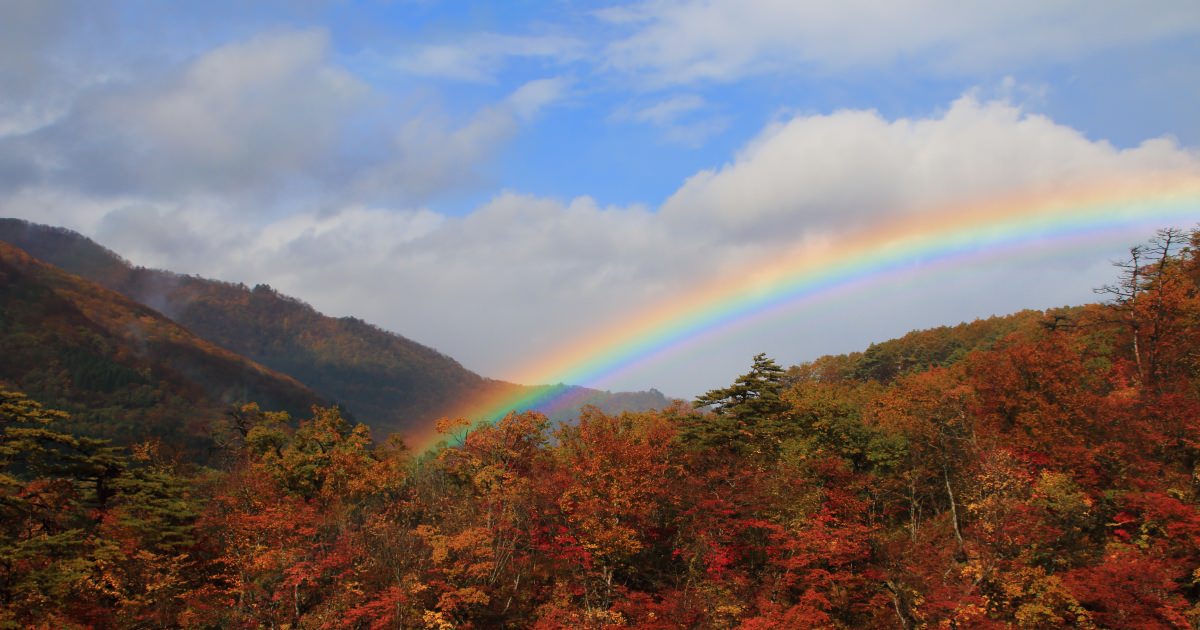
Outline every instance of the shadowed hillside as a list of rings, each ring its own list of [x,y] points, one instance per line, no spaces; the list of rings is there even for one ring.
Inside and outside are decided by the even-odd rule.
[[[293,377],[326,398],[345,406],[350,412],[381,434],[423,427],[442,414],[460,407],[462,400],[503,389],[515,391],[519,386],[479,376],[436,350],[352,317],[336,318],[323,315],[304,302],[281,294],[267,285],[247,286],[134,266],[111,251],[74,232],[13,219],[0,219],[0,240],[14,244],[38,258],[99,283],[160,312],[207,340]],[[614,393],[578,388],[577,401],[553,416],[557,421],[572,418],[583,404],[592,404],[612,413],[664,407],[668,400],[658,392]]]
[[[208,423],[235,403],[255,400],[267,408],[298,412],[325,401],[297,381],[201,339],[155,311],[104,288],[35,259],[19,249],[0,242],[0,380],[12,383],[44,402],[74,412],[75,431],[127,441],[159,436],[179,444],[195,445]]]

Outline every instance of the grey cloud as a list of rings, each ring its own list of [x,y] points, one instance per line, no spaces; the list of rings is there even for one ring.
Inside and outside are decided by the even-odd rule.
[[[213,246],[220,244],[223,239],[212,240],[216,235],[195,233],[181,215],[150,204],[134,204],[119,206],[105,214],[93,231],[95,238],[104,245],[125,254],[140,263],[147,265],[161,264],[168,259],[177,270],[185,271],[194,267],[195,263],[208,257]],[[178,259],[180,255],[188,257],[182,260]]]
[[[463,122],[447,119],[435,108],[420,112],[397,111],[395,102],[366,85],[334,60],[327,34],[321,30],[271,32],[217,47],[183,64],[147,65],[145,74],[103,81],[72,94],[68,110],[39,128],[0,137],[0,191],[53,188],[114,199],[132,196],[174,202],[180,198],[206,198],[261,211],[299,204],[334,206],[357,202],[413,205],[444,193],[473,189],[483,181],[481,168],[511,136],[548,105],[566,96],[570,81],[555,76],[528,82],[503,101],[483,108]],[[40,57],[53,56],[45,50],[29,53]],[[0,95],[0,105],[13,102],[7,95]]]
[[[421,204],[438,192],[476,188],[485,178],[484,167],[502,146],[517,133],[522,124],[537,116],[539,112],[565,96],[571,82],[561,76],[530,81],[520,86],[501,102],[482,108],[462,124],[454,125],[437,111],[413,114],[398,122],[380,153],[382,159],[364,166],[354,177],[349,187],[355,195],[370,200]]]
[[[33,156],[43,180],[107,195],[128,192],[169,195],[211,191],[234,192],[281,185],[291,176],[308,172],[335,144],[341,120],[365,90],[352,76],[326,61],[328,45],[323,32],[283,32],[217,48],[189,64],[179,74],[133,84],[106,85],[81,95],[65,118],[25,136],[0,142],[0,154],[11,160],[13,155]]]
[[[101,39],[110,9],[109,2],[77,0],[17,0],[0,4],[0,85],[4,86],[0,99],[0,137],[29,132],[50,123],[65,112],[72,98],[81,87],[96,81],[98,59],[105,57],[104,48],[96,47],[94,54],[68,57],[54,53],[65,47],[90,47]]]

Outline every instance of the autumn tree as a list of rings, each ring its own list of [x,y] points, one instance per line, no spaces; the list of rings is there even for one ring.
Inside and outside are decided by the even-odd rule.
[[[1185,248],[1190,236],[1178,228],[1166,228],[1158,231],[1149,244],[1131,247],[1128,259],[1115,264],[1122,272],[1118,283],[1104,286],[1096,291],[1110,297],[1113,309],[1127,327],[1130,347],[1139,383],[1152,387],[1159,385],[1167,358],[1177,349],[1179,335],[1196,323],[1184,316],[1184,302],[1196,295],[1196,285],[1188,279],[1188,260],[1194,256],[1193,250]],[[1190,239],[1197,239],[1194,232]]]
[[[498,626],[530,613],[537,590],[538,571],[533,546],[541,527],[538,518],[549,509],[539,501],[538,488],[548,477],[548,418],[536,412],[511,413],[494,425],[481,425],[464,435],[460,447],[441,450],[416,477],[418,496],[429,504],[425,519],[414,530],[428,549],[430,561],[425,576],[430,596],[426,613],[431,623]],[[452,423],[445,427],[452,432],[455,428]]]
[[[682,472],[674,462],[669,446],[674,436],[675,426],[652,414],[624,414],[614,417],[587,407],[576,426],[565,425],[557,432],[558,444],[553,450],[556,466],[551,488],[556,496],[553,517],[547,521],[548,549],[582,592],[580,597],[570,598],[577,615],[570,617],[581,622],[627,619],[630,609],[623,614],[615,610],[639,590],[659,591],[659,572],[671,570],[671,520],[676,508],[676,481]]]
[[[235,432],[243,437],[233,469],[216,483],[210,503],[198,523],[199,536],[214,572],[212,581],[188,595],[189,613],[197,623],[216,625],[255,623],[294,624],[336,619],[363,601],[346,601],[340,588],[352,585],[372,569],[358,528],[363,504],[377,504],[374,495],[393,491],[385,473],[396,468],[380,461],[364,426],[350,424],[336,408],[314,408],[312,418],[303,420],[294,429],[287,414],[264,412],[250,406],[243,408]]]

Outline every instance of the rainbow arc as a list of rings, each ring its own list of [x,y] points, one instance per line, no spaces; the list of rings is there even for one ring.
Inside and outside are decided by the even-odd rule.
[[[881,279],[906,269],[930,267],[994,251],[1019,253],[1028,244],[1101,237],[1132,228],[1151,228],[1200,220],[1200,175],[1190,174],[1114,179],[1096,185],[1024,193],[899,217],[838,238],[836,242],[802,244],[751,269],[740,269],[710,280],[661,303],[635,309],[626,316],[516,370],[517,383],[568,383],[586,386],[602,383],[651,359],[750,321],[841,289]],[[497,421],[512,410],[553,409],[562,392],[556,388],[539,388],[520,395],[496,394],[465,402],[455,415],[473,421]],[[410,436],[410,446],[424,452],[439,441],[438,434]]]

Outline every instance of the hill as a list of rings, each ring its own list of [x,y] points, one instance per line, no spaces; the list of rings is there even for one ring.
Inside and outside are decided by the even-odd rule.
[[[1070,318],[1077,316],[1080,308],[1058,308],[1049,311],[1025,310],[1007,315],[994,316],[960,324],[913,331],[895,339],[870,344],[864,351],[838,355],[826,355],[801,365],[792,367],[789,372],[793,379],[814,379],[828,381],[872,381],[887,384],[905,375],[924,371],[936,367],[947,367],[961,361],[972,351],[987,351],[1012,333],[1028,333],[1035,330],[1067,324]]]
[[[307,304],[262,284],[253,287],[134,266],[115,253],[73,231],[10,219],[0,219],[0,241],[11,243],[39,259],[96,282],[156,310],[210,342],[295,378],[322,396],[340,404],[380,434],[424,428],[436,418],[460,406],[461,401],[501,390],[520,390],[522,386],[482,377],[436,350],[353,317],[334,318],[322,314]],[[566,420],[576,415],[583,404],[594,404],[612,413],[665,407],[669,401],[657,391],[617,394],[577,387],[577,402],[552,416],[554,420]]]
[[[204,340],[151,309],[86,280],[39,261],[20,249],[0,242],[0,357],[0,380],[16,386],[43,402],[73,413],[72,431],[130,442],[152,437],[188,447],[197,445],[207,423],[234,404],[255,400],[267,408],[298,412],[326,401],[297,381]]]

